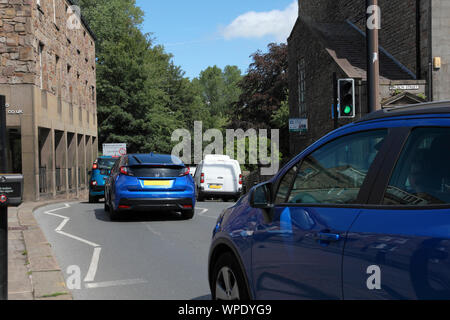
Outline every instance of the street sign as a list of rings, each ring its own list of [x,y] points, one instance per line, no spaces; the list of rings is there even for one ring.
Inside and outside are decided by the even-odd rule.
[[[289,119],[289,131],[292,132],[297,132],[304,133],[308,131],[308,119],[293,118],[295,119]]]
[[[127,153],[127,144],[123,143],[118,143],[116,144],[103,144],[103,155],[106,156],[111,156],[116,157],[124,155],[128,154]]]
[[[0,174],[0,204],[10,206],[10,207],[14,206],[18,206],[22,203],[23,199],[23,176],[19,174]]]

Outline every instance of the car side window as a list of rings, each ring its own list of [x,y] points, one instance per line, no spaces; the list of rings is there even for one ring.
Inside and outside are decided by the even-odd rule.
[[[450,204],[450,128],[418,128],[413,130],[403,151],[397,163],[384,196],[383,205],[401,205],[412,206],[435,205]]]
[[[276,203],[280,204],[283,197],[286,204],[356,204],[359,192],[371,166],[382,146],[388,133],[387,129],[383,129],[352,134],[335,140],[323,146],[305,158],[284,177],[277,194]]]

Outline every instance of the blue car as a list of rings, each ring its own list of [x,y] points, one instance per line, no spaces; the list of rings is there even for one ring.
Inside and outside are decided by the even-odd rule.
[[[106,184],[105,195],[105,211],[109,212],[111,220],[119,219],[119,215],[132,211],[160,211],[164,210],[179,211],[184,219],[192,219],[194,215],[196,202],[195,195],[195,187],[193,179],[189,172],[189,167],[186,167],[179,158],[170,155],[152,154],[133,154],[122,156],[112,169]]]
[[[235,205],[221,213],[214,230],[209,259],[209,279],[212,297],[219,300],[274,299],[340,299],[450,299],[450,102],[441,102],[382,110],[371,114],[359,121],[332,132],[304,150],[267,182],[256,186]]]
[[[89,203],[97,203],[100,199],[105,197],[105,182],[109,174],[111,169],[117,160],[119,158],[115,157],[103,156],[97,159],[94,163],[92,169],[90,173],[89,192]]]

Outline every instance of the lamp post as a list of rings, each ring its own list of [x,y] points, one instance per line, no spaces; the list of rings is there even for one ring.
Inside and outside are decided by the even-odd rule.
[[[367,22],[366,26],[367,52],[367,85],[368,107],[370,113],[381,109],[380,100],[379,75],[379,30],[381,27],[381,11],[378,5],[378,0],[366,0],[366,12]]]
[[[8,262],[7,264],[8,242],[8,226],[7,228],[8,221],[7,196],[0,194],[0,300],[7,300],[7,272]],[[5,96],[0,95],[0,175],[7,172],[7,142],[6,119],[6,103]]]

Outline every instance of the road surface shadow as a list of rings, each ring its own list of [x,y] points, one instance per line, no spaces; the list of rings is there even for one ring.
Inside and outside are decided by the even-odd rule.
[[[97,219],[101,221],[114,223],[117,222],[123,223],[142,222],[150,222],[173,221],[187,221],[182,218],[180,213],[173,212],[167,211],[150,211],[146,212],[142,211],[131,211],[122,213],[116,221],[111,221],[109,214],[102,209],[103,208],[93,209]]]

